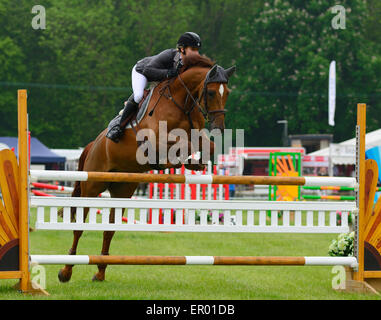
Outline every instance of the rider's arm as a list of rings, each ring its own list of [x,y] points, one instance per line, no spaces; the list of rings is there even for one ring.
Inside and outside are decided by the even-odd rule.
[[[173,63],[173,59],[176,52],[172,49],[167,49],[157,55],[152,57],[144,66],[141,72],[144,76],[146,76],[149,81],[160,81],[167,78],[172,73],[168,70],[172,70],[174,68]]]

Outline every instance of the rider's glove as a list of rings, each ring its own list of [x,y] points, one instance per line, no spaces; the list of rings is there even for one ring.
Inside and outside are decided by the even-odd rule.
[[[178,75],[178,72],[177,68],[172,68],[168,70],[167,74],[167,78],[172,78]]]

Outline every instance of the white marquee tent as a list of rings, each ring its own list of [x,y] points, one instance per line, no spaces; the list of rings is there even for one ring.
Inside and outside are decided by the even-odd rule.
[[[78,161],[83,150],[83,148],[78,148],[80,149],[51,149],[53,152],[61,156],[66,158],[65,166],[65,170],[77,170],[78,165]]]
[[[9,146],[4,143],[0,143],[0,151],[4,149],[10,149]]]
[[[337,165],[344,165],[355,164],[355,158],[356,154],[355,150],[356,142],[356,137],[337,144],[331,144],[331,146],[308,154],[310,156],[324,156],[331,157],[332,164]],[[377,146],[381,146],[381,129],[376,130],[366,134],[366,150]]]

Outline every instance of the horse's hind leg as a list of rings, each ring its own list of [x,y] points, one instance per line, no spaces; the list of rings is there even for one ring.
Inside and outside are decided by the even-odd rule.
[[[73,265],[65,265],[65,267],[60,270],[58,274],[59,281],[62,282],[68,282],[71,278]],[[83,232],[84,231],[79,231],[75,230],[74,232],[73,230],[73,241],[72,246],[69,250],[68,254],[71,255],[76,255],[76,251],[78,244],[80,238]],[[85,208],[84,213],[84,219],[85,221],[89,208]]]
[[[101,255],[109,255],[109,252],[111,241],[115,233],[115,231],[104,231],[103,236],[103,242],[102,246]],[[95,281],[101,281],[105,280],[105,270],[107,266],[108,265],[98,265],[98,272],[93,276],[92,280]],[[113,207],[110,211],[110,217],[109,222],[114,224],[115,220],[115,210]]]
[[[138,183],[113,183],[108,188],[110,192],[112,198],[129,198],[132,196],[138,185]],[[116,231],[104,231],[103,236],[103,241],[101,255],[109,255],[109,252],[111,241]],[[101,281],[105,280],[105,272],[107,265],[103,264],[98,266],[98,272],[93,276],[93,281]],[[115,219],[115,209],[111,209],[110,214],[110,223],[114,223]]]

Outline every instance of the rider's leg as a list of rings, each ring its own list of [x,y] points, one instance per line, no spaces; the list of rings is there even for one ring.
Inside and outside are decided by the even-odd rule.
[[[146,86],[148,81],[146,77],[140,73],[135,70],[135,65],[132,70],[132,87],[134,96],[134,100],[137,104],[138,103],[142,100],[144,92],[144,90]]]
[[[126,102],[119,122],[114,127],[110,129],[106,136],[115,142],[118,142],[120,138],[124,133],[124,131],[126,124],[126,119],[134,112],[135,112],[138,107],[138,105],[142,98],[143,98],[144,90],[147,84],[147,78],[143,75],[135,71],[135,65],[132,71],[132,81],[133,93]]]
[[[135,112],[138,107],[139,104],[134,101],[134,94],[132,94],[125,103],[125,106],[121,114],[121,116],[119,124],[123,130],[126,124],[125,121],[133,112]]]

